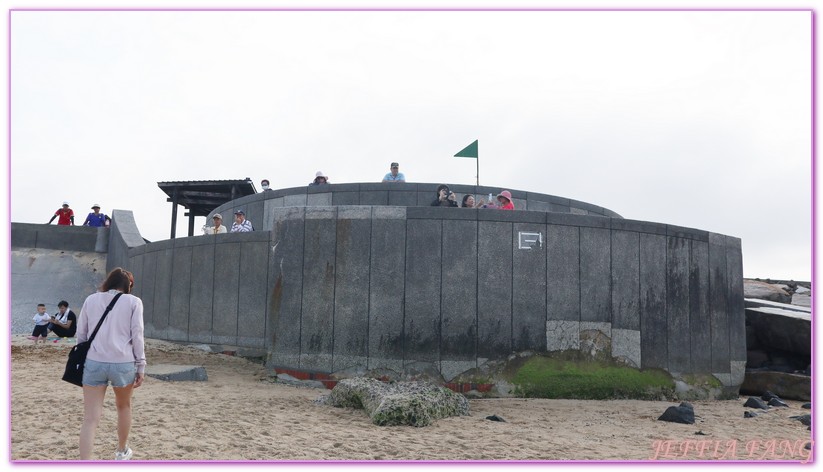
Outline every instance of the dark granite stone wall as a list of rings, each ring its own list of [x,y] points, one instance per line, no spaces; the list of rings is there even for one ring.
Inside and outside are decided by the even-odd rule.
[[[726,383],[735,383],[746,360],[740,239],[697,230],[612,217],[541,211],[503,211],[382,205],[413,190],[366,189],[350,183],[337,196],[315,190],[300,195],[272,192],[255,212],[268,229],[251,233],[198,236],[129,247],[125,264],[137,277],[136,293],[144,300],[147,336],[179,341],[216,343],[268,350],[268,365],[323,373],[355,368],[405,370],[436,369],[448,380],[491,359],[502,359],[517,351],[550,351],[589,348],[593,336],[611,340],[605,352],[644,368],[662,368],[677,374],[700,373],[715,374]],[[346,201],[353,204],[283,207],[285,200],[305,204],[313,198],[330,203]],[[430,199],[433,188],[427,188],[416,197]],[[110,242],[110,247],[128,245],[123,238]],[[529,205],[530,194],[519,193]]]

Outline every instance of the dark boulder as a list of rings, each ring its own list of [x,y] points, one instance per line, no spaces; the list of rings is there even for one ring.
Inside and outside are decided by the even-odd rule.
[[[794,416],[789,417],[792,419],[796,419],[802,423],[803,425],[810,426],[811,424],[811,415],[807,414],[804,415]]]
[[[770,406],[781,407],[788,407],[789,405],[782,401],[778,398],[777,397],[773,397],[768,401],[768,405]]]
[[[682,402],[679,406],[671,406],[657,419],[660,421],[664,421],[685,424],[695,424],[695,417],[692,405],[686,402]]]
[[[745,411],[744,414],[744,418],[753,418],[758,416],[759,415],[755,412],[749,411]]]
[[[771,306],[754,307],[748,306],[745,311],[746,315],[746,324],[754,330],[758,349],[768,351],[781,351],[810,359],[812,342],[811,337],[811,313],[797,311]]]
[[[490,415],[485,418],[486,420],[498,422],[506,422],[503,418],[498,416],[499,415]]]
[[[812,404],[810,403],[804,403],[801,407],[801,408],[806,409],[811,409]]]
[[[758,395],[762,392],[767,391],[773,392],[781,398],[805,401],[811,401],[811,377],[798,374],[767,371],[750,371],[745,373],[744,381],[740,388],[740,394],[754,394]]]
[[[768,410],[769,407],[761,400],[757,398],[753,397],[749,397],[743,406],[745,407],[761,409],[764,410]]]
[[[779,400],[779,396],[767,390],[762,394],[760,398],[763,400],[767,402],[772,399],[774,398],[778,398]]]

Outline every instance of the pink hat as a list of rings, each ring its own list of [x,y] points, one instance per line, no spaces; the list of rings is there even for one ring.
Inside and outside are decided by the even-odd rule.
[[[511,202],[512,200],[512,198],[511,193],[507,190],[503,190],[497,196],[497,197],[501,197],[501,196],[507,199],[507,200]]]

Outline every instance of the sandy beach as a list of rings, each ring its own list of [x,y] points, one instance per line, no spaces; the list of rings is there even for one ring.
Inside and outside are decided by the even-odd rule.
[[[676,402],[623,400],[597,401],[528,399],[471,399],[471,416],[442,419],[427,428],[374,426],[363,411],[328,407],[314,402],[325,390],[271,383],[262,365],[239,358],[157,340],[147,340],[148,364],[204,365],[208,375],[207,382],[167,382],[148,377],[143,386],[136,390],[133,402],[134,423],[130,440],[136,461],[258,460],[263,461],[435,461],[666,460],[809,460],[809,452],[802,447],[812,433],[793,416],[811,413],[800,402],[787,400],[790,408],[775,408],[754,418],[743,418],[745,397],[732,401],[692,401],[697,418],[693,426],[657,421],[660,414]],[[35,345],[23,335],[13,335],[11,350],[11,461],[78,460],[78,433],[82,418],[82,389],[60,380],[71,341]],[[113,392],[109,389],[94,448],[97,460],[111,460],[116,446],[116,417]],[[61,409],[44,405],[49,398],[67,406]],[[501,416],[506,422],[486,421],[488,415]]]

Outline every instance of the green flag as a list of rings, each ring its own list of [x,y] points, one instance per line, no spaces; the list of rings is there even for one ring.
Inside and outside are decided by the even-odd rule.
[[[478,158],[478,140],[475,140],[474,142],[467,146],[462,150],[453,156],[455,157]]]

